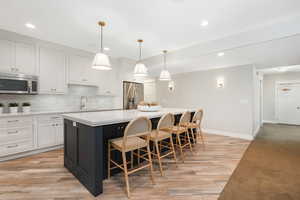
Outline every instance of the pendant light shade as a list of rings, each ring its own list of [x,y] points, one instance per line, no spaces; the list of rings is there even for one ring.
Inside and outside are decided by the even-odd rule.
[[[166,57],[167,51],[165,50],[163,51],[164,57],[164,65],[162,70],[160,74],[159,80],[162,81],[169,81],[171,80],[171,76],[168,70],[167,71],[166,62]]]
[[[95,56],[94,60],[93,61],[92,68],[98,70],[112,70],[109,58],[104,52],[103,54],[103,27],[105,26],[105,22],[101,21],[97,24],[101,27],[100,38],[100,52],[98,52]]]
[[[140,39],[138,40],[139,46],[139,59],[134,68],[134,76],[137,77],[144,77],[148,75],[148,70],[146,66],[141,62],[142,52],[141,47],[142,49],[141,45],[143,41],[144,40]]]
[[[96,54],[93,62],[92,67],[93,69],[102,70],[110,70],[112,69],[111,66],[109,58],[107,55],[101,52],[100,52]]]
[[[134,72],[134,76],[139,77],[143,77],[147,76],[148,71],[147,68],[143,63],[139,62],[135,65]]]
[[[171,80],[171,76],[168,70],[162,70],[160,74],[160,76],[159,80],[162,81],[170,81]]]

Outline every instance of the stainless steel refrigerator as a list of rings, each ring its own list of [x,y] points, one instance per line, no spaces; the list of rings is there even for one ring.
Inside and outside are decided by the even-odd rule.
[[[142,101],[144,101],[144,86],[142,83],[138,83],[134,82],[123,81],[123,109],[136,109],[138,104]]]

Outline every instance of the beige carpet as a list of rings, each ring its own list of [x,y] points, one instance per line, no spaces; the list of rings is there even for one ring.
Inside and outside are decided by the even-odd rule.
[[[259,133],[256,139],[251,143],[238,166],[234,172],[226,186],[220,195],[219,200],[300,200],[300,126],[295,126],[271,124],[265,124]]]

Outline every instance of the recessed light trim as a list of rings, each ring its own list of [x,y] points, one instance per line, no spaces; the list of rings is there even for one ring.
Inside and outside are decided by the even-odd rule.
[[[220,57],[224,56],[226,54],[223,52],[219,52],[217,55]]]
[[[34,29],[36,28],[36,26],[30,23],[26,23],[25,25],[27,28]]]
[[[202,20],[201,22],[201,26],[203,26],[204,27],[208,25],[208,21],[206,20]]]

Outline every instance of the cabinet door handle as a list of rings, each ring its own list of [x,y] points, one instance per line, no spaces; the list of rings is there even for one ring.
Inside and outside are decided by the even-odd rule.
[[[14,148],[18,147],[18,144],[14,144],[16,145],[10,145],[6,147],[8,148]]]
[[[60,117],[51,117],[51,119],[58,119]]]
[[[18,122],[20,120],[9,120],[8,123]]]
[[[19,132],[17,131],[9,131],[8,134],[17,134]]]

